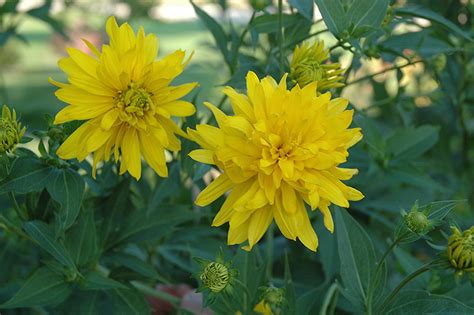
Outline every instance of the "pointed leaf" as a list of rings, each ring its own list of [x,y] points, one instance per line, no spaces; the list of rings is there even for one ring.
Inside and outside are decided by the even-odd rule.
[[[116,289],[108,291],[113,303],[115,309],[115,313],[119,314],[136,315],[144,315],[151,314],[149,303],[145,299],[138,291],[132,288],[127,289]]]
[[[0,182],[0,194],[2,194],[11,191],[22,194],[32,192],[41,191],[45,186],[51,173],[52,167],[44,164],[39,159],[31,158],[17,158],[13,163],[8,176]]]

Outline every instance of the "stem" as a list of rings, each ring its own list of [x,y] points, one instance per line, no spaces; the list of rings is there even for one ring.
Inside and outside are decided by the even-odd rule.
[[[12,222],[2,215],[0,215],[0,223],[3,223],[5,228],[6,228],[12,232],[26,239],[31,240],[31,238],[20,229],[13,224]]]
[[[282,9],[283,3],[282,5],[282,0],[278,0],[278,13],[279,33],[279,61],[280,71],[282,75],[284,73],[283,58],[284,57],[283,52],[283,18]]]
[[[271,282],[272,278],[273,257],[273,248],[274,240],[273,229],[273,225],[270,225],[268,231],[267,230],[266,243],[267,263],[267,271],[266,269],[268,282]]]
[[[338,285],[337,283],[333,283],[329,288],[325,296],[322,306],[321,305],[320,315],[324,315],[328,314],[328,309],[331,304],[332,299],[333,301],[333,297],[338,291]]]
[[[410,274],[404,279],[400,282],[400,283],[382,303],[382,309],[392,301],[403,287],[418,276],[431,269],[429,267],[431,263],[429,263],[424,265],[415,271]]]
[[[359,78],[347,83],[346,86],[346,87],[350,85],[355,84],[360,82],[374,77],[385,73],[391,71],[404,68],[418,63],[423,62],[423,60],[417,60],[415,61],[409,62],[401,66],[394,66],[375,73]]]
[[[178,298],[170,294],[163,291],[160,291],[150,287],[149,286],[137,281],[131,281],[131,284],[139,291],[147,296],[150,296],[164,300],[174,305],[174,306],[178,306],[181,300]]]
[[[27,221],[28,219],[27,215],[24,214],[17,201],[13,192],[9,192],[8,195],[16,212],[19,218],[23,221]]]

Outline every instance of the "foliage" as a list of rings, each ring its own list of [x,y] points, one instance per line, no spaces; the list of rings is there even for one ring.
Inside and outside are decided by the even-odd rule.
[[[194,200],[215,173],[210,167],[192,162],[187,155],[198,147],[191,140],[182,137],[181,152],[168,156],[168,178],[161,178],[145,165],[139,182],[127,174],[119,175],[119,165],[104,162],[93,180],[91,161],[61,160],[55,152],[80,123],[53,124],[49,116],[47,130],[26,131],[34,140],[0,156],[0,309],[3,314],[63,314],[73,310],[79,314],[150,314],[157,301],[170,304],[175,313],[189,314],[180,298],[156,286],[188,284],[194,288],[205,286],[198,261],[216,265],[217,255],[231,271],[232,286],[213,294],[204,291],[203,302],[217,314],[253,314],[257,313],[292,314],[470,314],[474,313],[473,272],[460,273],[450,264],[447,248],[451,225],[460,233],[474,225],[474,149],[474,95],[471,87],[474,80],[474,28],[471,17],[465,13],[474,8],[470,1],[433,2],[425,0],[394,1],[382,0],[319,0],[250,1],[254,10],[248,22],[241,25],[226,19],[215,19],[199,4],[191,2],[197,16],[212,36],[212,45],[221,55],[229,79],[221,84],[245,91],[245,76],[252,70],[261,78],[268,75],[278,80],[289,71],[293,50],[306,41],[325,41],[330,53],[330,61],[344,66],[344,86],[331,89],[332,95],[348,98],[355,112],[354,127],[361,127],[364,138],[351,151],[345,166],[359,169],[359,174],[348,183],[363,192],[366,197],[346,210],[333,205],[334,233],[324,230],[321,215],[309,211],[311,222],[318,232],[319,248],[314,254],[299,243],[289,241],[270,227],[263,239],[249,251],[226,245],[226,228],[211,227],[211,222],[224,200],[204,207],[194,206]],[[18,36],[17,1],[5,1],[0,7],[0,47],[10,38]],[[63,33],[62,25],[49,14],[51,1],[27,13]],[[199,112],[180,121],[182,129],[193,128],[201,121],[216,124],[206,109],[195,103]],[[227,96],[213,102],[226,113],[231,113]],[[413,216],[423,215],[423,227],[414,229]],[[474,247],[463,246],[463,257],[474,251]],[[323,20],[314,20],[316,6]],[[218,1],[223,9],[230,9],[225,1]],[[464,260],[459,266],[473,266]]]

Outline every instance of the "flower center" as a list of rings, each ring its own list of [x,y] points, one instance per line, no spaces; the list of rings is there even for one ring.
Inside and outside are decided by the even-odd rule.
[[[229,281],[229,272],[226,266],[222,264],[215,262],[210,262],[205,268],[203,272],[200,276],[200,278],[204,285],[214,292],[219,292],[224,289],[227,285]]]
[[[327,71],[322,67],[321,63],[314,61],[310,61],[303,63],[301,66],[303,71],[302,71],[305,76],[307,76],[313,80],[311,81],[318,81],[327,77]]]
[[[116,97],[116,106],[121,110],[119,115],[122,121],[128,122],[129,124],[133,125],[137,124],[140,119],[149,111],[155,111],[155,107],[151,99],[152,94],[148,92],[143,88],[140,87],[133,83],[129,85],[128,89],[124,91],[120,91]]]

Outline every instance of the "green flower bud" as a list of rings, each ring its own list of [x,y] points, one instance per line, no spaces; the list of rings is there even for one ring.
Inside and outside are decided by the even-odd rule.
[[[280,288],[273,287],[270,287],[266,288],[262,296],[263,300],[267,304],[273,309],[279,308],[282,304],[284,300],[284,289]]]
[[[324,48],[324,42],[316,42],[312,45],[306,42],[295,48],[291,63],[290,76],[294,84],[298,84],[301,88],[313,82],[317,82],[317,90],[320,91],[343,86],[345,85],[341,82],[343,79],[342,73],[346,70],[341,69],[340,63],[324,63],[329,57],[329,50]]]
[[[409,213],[405,216],[405,221],[409,229],[415,233],[420,234],[426,232],[427,232],[431,225],[429,220],[426,214],[417,210],[414,209]]]
[[[20,141],[27,128],[21,127],[21,123],[17,121],[16,113],[15,110],[10,111],[10,109],[4,104],[2,111],[2,115],[0,121],[0,153],[4,153],[11,152]]]
[[[229,284],[230,276],[228,268],[224,265],[220,263],[216,262],[210,262],[204,269],[202,273],[201,273],[199,277],[205,287],[209,288],[212,292],[217,293],[222,291]]]
[[[465,272],[474,273],[474,225],[471,228],[461,233],[461,231],[455,227],[452,227],[452,235],[448,239],[448,247],[447,252],[449,261],[453,267],[457,270],[458,274],[461,275]]]

